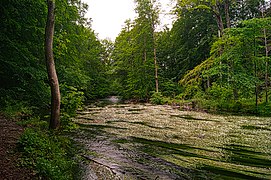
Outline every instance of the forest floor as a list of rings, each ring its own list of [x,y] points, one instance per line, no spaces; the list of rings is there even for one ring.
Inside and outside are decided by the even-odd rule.
[[[0,179],[7,180],[16,180],[29,179],[33,179],[33,174],[29,169],[23,168],[18,166],[18,161],[20,157],[20,153],[18,152],[16,148],[17,142],[24,130],[22,127],[17,124],[15,120],[8,119],[4,117],[4,116],[0,114]]]
[[[117,105],[108,105],[104,107],[93,105],[88,106],[84,111],[79,112],[75,122],[80,126],[79,130],[73,134],[73,139],[84,146],[85,150],[81,155],[84,160],[82,164],[85,170],[83,175],[83,179],[271,179],[271,136],[270,118],[264,118],[248,116],[230,116],[214,115],[206,113],[183,111],[178,110],[166,105],[157,106],[149,104],[119,104]]]

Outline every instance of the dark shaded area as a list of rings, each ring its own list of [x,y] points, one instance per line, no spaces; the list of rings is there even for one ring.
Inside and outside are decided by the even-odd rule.
[[[267,154],[255,151],[251,148],[246,146],[242,146],[234,144],[231,144],[226,147],[227,148],[222,148],[225,149],[230,155],[230,161],[237,164],[240,164],[248,166],[257,167],[267,168],[271,168],[271,160],[267,159],[267,156],[270,156],[270,154]]]
[[[212,173],[216,175],[218,177],[214,178],[210,178],[213,179],[244,179],[249,179],[258,180],[259,179],[263,180],[263,178],[259,178],[257,177],[244,174],[231,170],[219,167],[206,165],[203,167],[199,169],[204,170]]]
[[[172,128],[164,127],[158,127],[147,124],[149,123],[143,122],[138,121],[136,122],[126,122],[132,124],[137,124],[145,126],[156,129],[170,129]]]
[[[250,130],[264,130],[271,131],[271,129],[267,127],[262,127],[250,125],[244,125],[240,128]]]
[[[124,123],[136,124],[145,126],[156,129],[173,129],[169,127],[158,127],[147,124],[149,123],[139,121],[133,122],[122,120],[111,120],[113,121],[108,121],[105,123],[111,124],[119,122]]]
[[[126,130],[127,128],[116,127],[114,126],[104,125],[100,125],[96,124],[98,125],[94,124],[77,124],[81,127],[90,128],[103,129],[108,128],[115,129],[119,129]]]
[[[195,157],[207,159],[212,160],[214,160],[215,159],[205,156],[194,153],[189,152],[186,150],[192,149],[196,149],[206,151],[214,152],[216,151],[200,148],[191,146],[184,144],[166,143],[166,142],[150,140],[142,138],[132,137],[130,138],[132,139],[122,139],[115,141],[118,143],[139,143],[143,145],[143,146],[140,147],[140,149],[147,153],[149,153],[155,155],[160,155],[177,154],[182,156],[191,157]]]
[[[170,115],[172,119],[173,118],[175,117],[184,119],[189,120],[203,121],[207,121],[218,122],[220,122],[216,120],[204,119],[192,117],[191,115]]]
[[[111,124],[115,123],[122,122],[126,123],[128,121],[122,120],[109,120],[111,121],[106,121],[107,124]]]
[[[138,112],[136,111],[141,111],[145,109],[133,108],[135,109],[128,109],[128,111],[134,112],[134,111]]]

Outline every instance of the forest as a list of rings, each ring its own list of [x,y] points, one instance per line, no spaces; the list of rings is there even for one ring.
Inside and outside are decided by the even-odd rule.
[[[170,12],[176,17],[171,28],[166,27],[158,28],[160,24],[161,5],[158,0],[133,0],[136,6],[135,11],[137,15],[135,19],[127,19],[121,31],[115,40],[105,39],[99,39],[97,33],[92,28],[92,20],[85,17],[89,6],[80,0],[20,0],[1,0],[0,5],[1,18],[0,29],[0,115],[9,119],[20,119],[19,124],[27,128],[19,141],[19,148],[26,157],[33,153],[33,160],[23,158],[21,165],[36,169],[37,176],[48,177],[52,179],[69,179],[73,175],[67,173],[65,177],[61,177],[62,172],[74,167],[69,158],[73,153],[72,140],[65,139],[68,132],[72,131],[77,128],[78,124],[73,122],[80,112],[91,103],[110,96],[121,97],[122,101],[136,104],[145,103],[174,106],[181,110],[227,115],[241,115],[268,118],[271,114],[271,70],[270,66],[271,36],[271,2],[266,0],[172,0],[175,6]],[[53,38],[53,50],[54,62],[59,84],[61,97],[60,108],[60,125],[55,127],[56,131],[48,130],[52,105],[50,83],[47,72],[45,53],[45,41],[48,5],[50,1],[55,4],[55,16]],[[270,118],[267,122],[267,132],[270,132]],[[44,150],[35,150],[40,146]],[[251,176],[239,176],[246,179]],[[250,128],[250,124],[243,127]],[[268,179],[268,176],[259,177]],[[143,141],[140,137],[137,141]],[[59,159],[51,162],[54,158]]]

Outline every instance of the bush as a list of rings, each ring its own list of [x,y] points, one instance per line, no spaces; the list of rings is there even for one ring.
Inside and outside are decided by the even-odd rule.
[[[60,112],[68,114],[69,116],[73,117],[76,115],[76,111],[80,108],[82,107],[84,98],[84,93],[79,91],[75,88],[71,86],[65,85],[67,84],[62,84],[60,88],[61,88],[61,101],[62,111]]]
[[[157,93],[156,91],[155,93],[153,93],[150,99],[150,102],[154,104],[161,105],[166,103],[164,102],[166,102],[164,98],[160,92]]]
[[[21,137],[19,141],[18,146],[21,151],[23,155],[21,162],[23,166],[27,166],[32,168],[36,171],[39,176],[48,178],[49,179],[54,179],[61,180],[72,179],[72,170],[75,164],[70,158],[71,154],[69,153],[69,149],[71,149],[71,142],[66,138],[59,136],[57,136],[49,132],[43,132],[38,130],[27,128],[24,133]]]
[[[194,85],[189,85],[185,87],[183,92],[176,97],[179,99],[187,100],[189,99],[193,99],[194,97],[195,96],[202,91],[201,90],[199,87],[200,86]]]
[[[68,114],[64,112],[64,113],[62,112],[61,118],[60,123],[61,121],[61,130],[65,131],[69,131],[74,130],[78,128],[78,124],[77,126],[72,120],[72,117]]]
[[[27,103],[25,102],[19,102],[15,100],[9,98],[5,100],[4,107],[2,110],[5,116],[9,118],[16,118],[25,116],[29,116],[33,114],[33,107],[29,107]]]

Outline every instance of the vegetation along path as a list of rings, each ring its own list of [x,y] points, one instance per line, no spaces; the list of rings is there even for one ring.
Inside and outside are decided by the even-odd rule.
[[[81,156],[86,160],[84,164],[85,170],[84,179],[194,179],[225,179],[229,178],[244,179],[271,179],[271,159],[270,118],[265,118],[242,116],[223,116],[197,112],[181,111],[166,105],[136,104],[113,104],[102,107],[92,105],[88,106],[85,110],[80,112],[76,120],[80,127],[80,131],[74,134],[74,139],[84,145],[86,151]]]
[[[0,114],[0,166],[1,164],[0,171],[0,179],[9,180],[31,179],[35,176],[34,175],[29,169],[23,168],[18,166],[18,160],[20,156],[19,152],[16,149],[16,144],[20,136],[23,132],[23,128],[21,126],[17,125],[15,121],[10,119],[5,118],[4,116]]]

